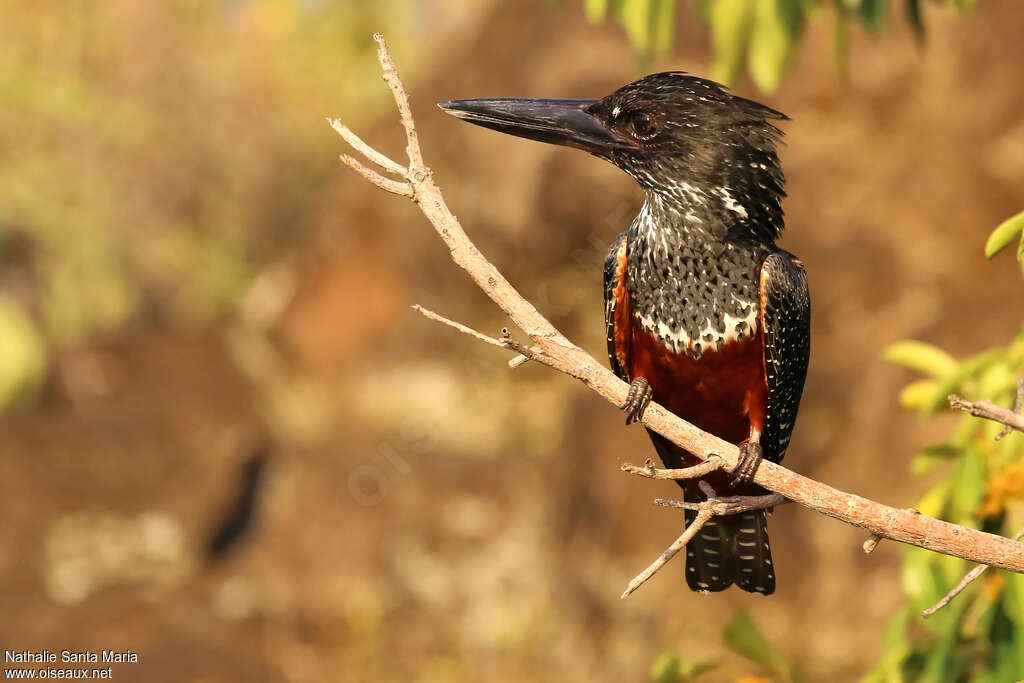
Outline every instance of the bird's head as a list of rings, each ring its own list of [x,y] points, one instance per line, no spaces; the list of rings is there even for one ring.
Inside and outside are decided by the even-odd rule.
[[[775,148],[782,133],[770,122],[788,118],[771,108],[732,94],[718,83],[678,72],[653,74],[623,87],[600,100],[568,100],[507,98],[454,100],[438,105],[448,113],[475,124],[525,138],[582,149],[611,162],[631,175],[644,189],[670,201],[682,203],[714,199],[735,207],[751,219],[769,208],[772,215],[763,218],[781,220],[780,202],[784,181]]]

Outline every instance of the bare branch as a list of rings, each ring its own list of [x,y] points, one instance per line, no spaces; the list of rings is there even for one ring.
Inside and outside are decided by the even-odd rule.
[[[941,599],[934,605],[922,611],[922,617],[927,619],[946,606],[972,582],[988,569],[989,565],[982,564],[977,566],[967,573],[961,581]],[[1014,536],[1014,540],[1020,540],[1024,535],[1024,528]]]
[[[953,409],[964,411],[976,416],[998,422],[1006,426],[1005,432],[1012,429],[1024,432],[1024,416],[1019,415],[1021,398],[1024,393],[1024,384],[1018,381],[1018,395],[1017,408],[1013,411],[1000,407],[988,400],[984,400],[973,402],[965,400],[954,394],[948,395],[948,401]],[[1002,433],[997,439],[1002,438]]]
[[[452,258],[531,340],[531,346],[518,349],[522,355],[576,378],[616,407],[624,403],[629,386],[569,340],[529,303],[477,249],[445,203],[441,192],[423,161],[408,100],[381,35],[375,36],[384,79],[393,93],[405,130],[410,164],[404,177],[408,184],[387,179],[360,165],[348,164],[376,184],[394,193],[411,197],[448,247]],[[754,483],[813,510],[869,531],[873,535],[1024,574],[1024,543],[953,524],[911,511],[894,508],[836,489],[793,472],[777,464],[765,460],[754,475]],[[675,416],[654,402],[644,411],[643,424],[700,459],[718,458],[707,465],[711,470],[723,467],[734,468],[740,458],[737,447]],[[663,556],[662,565],[684,545],[689,537],[685,532]],[[1014,427],[1024,430],[1024,418],[1014,417]],[[640,476],[655,468],[634,468]],[[380,179],[397,185],[381,185]]]

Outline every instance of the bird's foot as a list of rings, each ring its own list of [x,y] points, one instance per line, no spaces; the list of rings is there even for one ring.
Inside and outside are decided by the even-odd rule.
[[[626,425],[641,421],[644,412],[651,400],[653,392],[646,378],[642,377],[636,377],[630,384],[629,391],[626,400],[619,408],[626,412]]]
[[[734,483],[739,484],[748,484],[752,482],[756,472],[763,459],[763,453],[761,445],[755,442],[747,442],[739,445],[739,460],[737,465],[732,471],[734,478]]]

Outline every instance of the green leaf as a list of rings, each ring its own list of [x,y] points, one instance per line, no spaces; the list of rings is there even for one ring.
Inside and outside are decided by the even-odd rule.
[[[748,610],[741,610],[726,627],[723,633],[723,638],[725,645],[734,651],[760,665],[783,680],[789,681],[793,679],[791,666],[767,639],[753,621]]]
[[[919,409],[931,402],[938,386],[938,382],[931,379],[923,379],[911,383],[906,386],[900,391],[898,399],[901,406],[910,409]]]
[[[978,392],[981,396],[996,402],[1002,401],[1016,386],[1016,376],[1006,362],[996,362],[986,368],[979,378],[978,383]]]
[[[916,477],[925,474],[941,463],[945,463],[962,456],[964,452],[964,447],[949,443],[938,443],[927,446],[919,451],[912,462],[912,472]]]
[[[945,508],[949,493],[953,482],[948,479],[937,482],[918,502],[915,508],[922,513],[934,517],[939,517]]]
[[[749,0],[718,0],[709,7],[709,18],[714,56],[711,72],[713,79],[728,84],[734,83],[740,74],[752,27],[754,4]]]
[[[655,683],[682,683],[689,681],[702,674],[717,667],[719,662],[712,660],[707,660],[696,662],[682,662],[679,657],[671,653],[666,652],[659,655],[652,666],[651,675]]]
[[[658,683],[681,683],[684,679],[681,672],[679,656],[669,653],[661,653],[655,660],[652,666],[652,679]]]
[[[626,31],[632,45],[639,53],[649,53],[650,45],[649,20],[650,0],[620,0],[617,4],[617,14]]]
[[[849,73],[849,36],[850,32],[848,11],[843,4],[837,3],[834,9],[833,36],[833,58],[836,68],[845,80]]]
[[[908,20],[914,33],[915,38],[919,43],[923,41],[925,37],[925,28],[921,11],[920,0],[905,0],[905,6]]]
[[[987,467],[984,458],[977,448],[968,448],[959,466],[955,477],[956,485],[952,490],[951,503],[953,521],[963,525],[972,526],[974,521],[974,514],[981,502],[984,495],[987,476]]]
[[[653,0],[656,4],[651,14],[653,41],[653,48],[660,53],[667,53],[672,46],[674,31],[675,0]]]
[[[876,668],[864,679],[864,683],[886,683],[890,681],[902,681],[901,665],[909,653],[910,649],[907,631],[909,627],[912,611],[909,606],[905,606],[891,619],[884,633],[882,655]]]
[[[1016,239],[1017,239],[1024,229],[1024,211],[1002,222],[988,237],[985,247],[985,254],[986,258],[991,258],[997,253]]]
[[[982,372],[993,363],[999,361],[1001,354],[997,351],[988,351],[963,360],[959,365],[956,370],[945,377],[938,384],[936,390],[931,399],[921,407],[921,414],[927,416],[948,405],[948,394],[959,392],[968,379]]]
[[[950,664],[950,657],[956,637],[956,629],[950,629],[937,638],[929,642],[925,668],[921,676],[917,679],[917,683],[945,683],[959,678],[952,672]]]
[[[968,447],[974,439],[981,426],[981,421],[974,418],[973,416],[965,415],[960,421],[954,431],[951,443],[957,447],[962,448]]]
[[[859,8],[859,12],[862,20],[869,29],[877,33],[885,29],[886,21],[886,0],[861,0]]]
[[[918,454],[912,459],[911,466],[911,473],[915,476],[923,476],[931,471],[940,464],[947,461],[947,459],[932,456],[925,454]]]
[[[909,340],[895,343],[885,349],[883,356],[886,361],[902,365],[937,378],[941,378],[951,373],[957,369],[958,363],[951,355],[935,346],[917,341]]]
[[[710,23],[710,17],[711,7],[717,0],[696,0],[696,14],[701,21],[706,24]]]
[[[12,408],[27,408],[35,402],[45,378],[47,367],[47,355],[43,340],[32,321],[13,300],[5,296],[0,296],[0,377],[0,413]]]
[[[1024,574],[1020,574],[1006,571],[1003,575],[1005,580],[1004,589],[1004,605],[1007,612],[1011,619],[1019,624],[1024,624]]]
[[[962,455],[962,449],[955,445],[948,443],[937,443],[925,447],[919,452],[923,455],[937,459],[951,459]]]
[[[585,0],[584,7],[585,16],[590,22],[597,23],[603,21],[606,17],[609,5],[609,0]]]
[[[922,608],[934,603],[941,595],[930,567],[930,551],[914,547],[907,547],[903,553],[903,564],[901,573],[902,585],[915,608]]]
[[[787,0],[755,0],[754,19],[748,57],[748,69],[753,80],[763,92],[774,92],[778,88],[782,74],[789,60],[796,40],[803,26],[803,13],[801,4]]]

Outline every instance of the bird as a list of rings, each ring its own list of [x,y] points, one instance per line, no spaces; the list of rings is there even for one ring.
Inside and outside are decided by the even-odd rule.
[[[808,368],[810,349],[810,299],[805,266],[797,257],[775,245],[784,227],[785,180],[777,150],[783,134],[776,124],[789,118],[766,105],[738,96],[719,83],[678,71],[651,74],[600,99],[476,98],[438,103],[445,112],[471,123],[516,136],[586,151],[617,166],[640,185],[644,200],[636,218],[611,244],[603,269],[604,316],[611,371],[630,385],[627,400],[622,404],[627,424],[638,422],[651,399],[692,424],[738,446],[740,463],[731,471],[714,471],[703,478],[718,496],[759,495],[766,491],[752,482],[761,460],[782,461],[791,439]],[[690,589],[701,594],[722,591],[734,585],[747,592],[770,595],[776,587],[765,510],[752,510],[709,520],[686,547],[685,579]],[[666,468],[692,466],[702,459],[648,429],[657,454]],[[707,500],[697,480],[678,481],[688,503]],[[685,522],[691,524],[697,513],[688,509]]]

